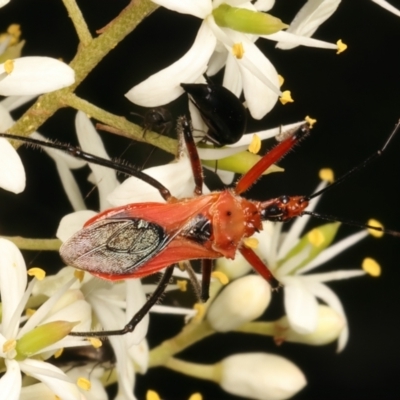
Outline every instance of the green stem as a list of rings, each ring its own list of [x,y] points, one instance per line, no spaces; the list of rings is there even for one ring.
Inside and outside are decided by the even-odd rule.
[[[91,42],[92,38],[86,23],[80,10],[75,0],[63,0],[63,2],[73,23],[81,44],[87,46]]]
[[[209,324],[205,321],[200,323],[193,322],[186,325],[180,333],[174,337],[163,342],[161,344],[150,351],[149,364],[149,368],[159,366],[166,365],[170,362],[170,358],[195,343],[215,333]]]
[[[58,251],[62,243],[59,239],[40,239],[26,238],[19,236],[0,236],[2,238],[10,241],[14,243],[18,248],[22,250],[49,251]]]
[[[213,381],[218,383],[216,369],[216,365],[204,365],[188,362],[174,358],[170,358],[165,366],[174,371],[193,377]]]
[[[110,113],[80,98],[71,92],[64,99],[65,103],[70,106],[85,113],[91,117],[103,123],[111,126],[117,129],[117,133],[128,138],[151,144],[165,151],[175,155],[177,154],[177,140],[167,137],[151,131],[146,131],[145,138],[143,135],[143,128],[130,122],[124,117]]]
[[[248,322],[235,329],[236,332],[255,334],[258,334],[266,336],[275,336],[277,332],[277,327],[276,322]]]
[[[65,106],[65,100],[87,76],[97,64],[131,32],[133,31],[140,22],[154,11],[158,6],[153,3],[149,0],[135,0],[130,3],[121,13],[102,30],[102,34],[85,45],[82,44],[70,65],[75,71],[75,83],[68,87],[41,96],[9,130],[12,133],[27,136],[36,130],[50,117],[60,108]]]

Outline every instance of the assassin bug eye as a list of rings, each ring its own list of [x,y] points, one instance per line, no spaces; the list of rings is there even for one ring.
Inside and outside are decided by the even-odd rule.
[[[247,122],[247,115],[246,110],[241,101],[231,92],[223,86],[215,84],[208,80],[207,84],[191,84],[181,83],[182,87],[190,97],[191,100],[199,111],[203,120],[209,129],[206,135],[207,139],[216,145],[221,146],[236,143],[243,135],[245,131]]]

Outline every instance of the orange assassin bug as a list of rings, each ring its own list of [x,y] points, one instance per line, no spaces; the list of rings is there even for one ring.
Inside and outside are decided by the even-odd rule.
[[[276,288],[279,284],[267,267],[251,248],[245,246],[245,239],[262,229],[262,221],[286,221],[301,215],[309,215],[332,220],[328,217],[306,210],[309,200],[320,195],[343,181],[351,174],[358,171],[382,154],[400,126],[399,122],[381,149],[327,187],[309,196],[282,196],[264,201],[250,201],[240,195],[249,189],[267,168],[281,158],[303,138],[309,134],[310,128],[308,123],[303,124],[268,152],[246,173],[240,178],[234,187],[202,195],[203,178],[201,165],[193,139],[191,125],[184,116],[178,119],[178,128],[182,133],[186,143],[192,167],[195,182],[194,197],[182,199],[175,199],[166,187],[145,173],[128,166],[103,159],[72,146],[0,133],[0,137],[23,141],[27,143],[59,149],[88,162],[112,168],[124,173],[140,178],[158,190],[167,203],[135,203],[107,210],[87,221],[83,228],[64,243],[60,250],[61,256],[66,263],[89,272],[98,277],[112,281],[146,276],[166,269],[156,289],[124,328],[117,330],[94,332],[70,332],[75,336],[102,336],[119,335],[134,331],[135,327],[162,295],[172,275],[175,264],[183,260],[202,259],[202,299],[207,300],[213,259],[224,257],[233,259],[238,250],[255,270]],[[396,236],[400,234],[383,228],[344,221],[350,225],[378,230]]]

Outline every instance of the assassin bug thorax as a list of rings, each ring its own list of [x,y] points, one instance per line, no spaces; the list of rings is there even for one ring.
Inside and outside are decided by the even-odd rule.
[[[114,280],[142,277],[166,269],[154,293],[123,329],[98,332],[71,332],[76,336],[101,336],[118,335],[133,331],[135,327],[162,295],[173,273],[174,264],[185,260],[202,259],[202,299],[207,300],[213,259],[224,257],[233,259],[238,250],[254,269],[276,288],[279,284],[267,267],[251,248],[245,246],[245,239],[262,229],[262,221],[286,221],[294,217],[306,214],[324,218],[324,216],[306,210],[309,200],[319,195],[340,183],[350,175],[361,169],[382,154],[400,126],[399,122],[381,149],[326,188],[309,196],[284,196],[264,201],[252,201],[241,197],[271,164],[275,163],[309,133],[309,124],[305,123],[263,156],[257,164],[241,177],[233,188],[202,195],[203,178],[201,165],[193,139],[191,126],[185,117],[180,117],[178,124],[186,142],[195,180],[194,198],[175,199],[166,187],[146,174],[128,166],[102,159],[72,146],[3,134],[0,137],[20,140],[35,145],[42,145],[63,150],[76,157],[140,178],[158,190],[167,203],[136,203],[107,210],[87,221],[84,227],[62,245],[60,253],[66,263],[89,272],[103,279]],[[353,226],[366,227],[398,236],[399,233],[376,227],[350,222]]]

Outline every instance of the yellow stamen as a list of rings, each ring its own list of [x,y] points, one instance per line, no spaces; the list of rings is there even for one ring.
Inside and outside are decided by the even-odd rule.
[[[191,395],[188,400],[202,400],[203,398],[201,394],[199,393],[195,393]]]
[[[244,245],[248,248],[255,249],[258,247],[259,243],[259,242],[256,238],[252,237],[248,238],[245,238],[243,241]]]
[[[324,243],[325,239],[325,238],[321,230],[317,228],[313,228],[307,235],[307,237],[309,241],[314,247],[318,247],[322,245]]]
[[[339,54],[343,52],[347,49],[348,46],[345,43],[344,44],[340,38],[336,43],[338,48],[336,54]]]
[[[61,348],[57,350],[54,354],[54,358],[59,358],[62,354],[64,350],[64,348]]]
[[[90,337],[89,339],[88,337],[88,340],[94,348],[97,348],[95,349],[102,347],[102,341],[99,339],[94,337]]]
[[[368,257],[364,259],[362,263],[362,268],[365,272],[374,277],[377,277],[381,275],[381,268],[379,264],[373,259]]]
[[[291,96],[291,92],[289,91],[284,91],[281,96],[279,100],[284,105],[288,103],[294,102],[294,101]]]
[[[91,389],[91,384],[89,380],[83,377],[79,377],[77,381],[77,386],[83,390],[88,391]]]
[[[319,171],[319,178],[324,181],[326,181],[330,183],[333,183],[334,181],[334,173],[332,169],[328,168],[324,168]]]
[[[28,318],[32,316],[37,311],[34,309],[28,308],[27,310],[26,308],[25,314]]]
[[[159,396],[156,392],[152,390],[148,390],[146,394],[146,400],[161,400]]]
[[[13,71],[14,67],[14,60],[6,60],[4,64],[4,68],[6,73],[9,74]]]
[[[204,317],[205,313],[205,308],[203,304],[199,303],[195,303],[193,307],[194,310],[198,312],[196,314],[193,318],[193,321],[198,322],[202,321]]]
[[[248,151],[253,154],[257,154],[260,151],[261,147],[261,141],[259,136],[255,134],[254,134],[252,138],[252,140],[248,147]]]
[[[313,125],[317,122],[317,120],[312,118],[308,116],[307,117],[306,115],[305,120],[310,126],[310,128],[314,126]]]
[[[10,351],[15,349],[17,343],[15,339],[11,339],[6,341],[3,343],[3,353],[6,353]]]
[[[12,24],[8,27],[7,32],[11,37],[11,39],[9,45],[14,45],[18,42],[21,35],[20,25],[18,24]]]
[[[378,230],[372,229],[368,229],[368,233],[372,235],[374,237],[379,238],[383,236],[384,234],[384,232]],[[370,219],[369,221],[368,219],[367,225],[368,225],[383,229],[384,228],[382,224],[378,221],[374,219]]]
[[[227,275],[224,273],[220,271],[213,271],[211,275],[214,278],[219,280],[222,285],[225,285],[229,283],[229,279]]]
[[[27,272],[28,275],[34,277],[40,281],[43,280],[46,275],[46,273],[43,269],[35,267],[34,268],[30,268]]]
[[[81,282],[83,281],[85,272],[81,270],[75,270],[74,273],[74,277],[80,281]]]
[[[238,59],[242,59],[244,54],[244,50],[243,45],[240,41],[240,43],[235,43],[232,48],[233,55]]]
[[[278,74],[278,83],[280,88],[283,84],[285,80],[284,77]]]
[[[185,292],[187,291],[187,280],[177,280],[177,282],[176,283],[180,291]]]

